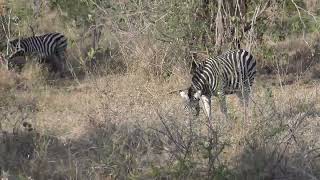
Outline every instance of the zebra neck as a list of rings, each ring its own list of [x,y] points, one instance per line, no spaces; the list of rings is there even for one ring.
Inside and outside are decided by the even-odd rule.
[[[191,88],[195,91],[202,90],[203,88],[202,84],[198,83],[196,83],[192,82]]]
[[[209,85],[210,84],[203,84],[205,85],[200,84],[196,84],[192,83],[192,87],[190,88],[192,88],[194,92],[201,91],[201,94],[206,95],[210,95],[214,94],[211,92],[213,92]]]

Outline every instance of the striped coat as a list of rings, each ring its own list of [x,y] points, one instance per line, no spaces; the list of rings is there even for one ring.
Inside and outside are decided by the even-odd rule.
[[[33,54],[35,54],[46,60],[46,62],[48,62],[53,65],[56,70],[58,70],[62,71],[64,66],[65,66],[65,53],[67,46],[67,39],[63,34],[59,33],[49,33],[42,35],[15,39],[9,42],[14,51],[14,53],[10,56],[9,60],[14,58],[18,56],[23,56]]]
[[[218,96],[221,104],[221,109],[227,117],[227,112],[225,95],[230,94],[236,93],[242,102],[244,101],[245,105],[247,105],[249,98],[250,91],[256,74],[256,62],[252,55],[248,51],[241,49],[228,51],[214,58],[210,58],[206,61],[200,64],[193,63],[192,67],[193,71],[192,83],[187,92],[184,91],[180,92],[181,96],[185,98],[191,107],[196,107],[197,111],[197,114],[199,114],[199,100],[201,100],[204,104],[205,109],[208,116],[211,120],[211,96]]]

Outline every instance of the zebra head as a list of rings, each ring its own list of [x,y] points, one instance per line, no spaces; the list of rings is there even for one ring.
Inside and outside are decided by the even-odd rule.
[[[13,40],[12,40],[9,42],[11,46],[11,47],[16,48],[18,48],[20,43],[19,44],[20,40],[21,39],[15,39]]]
[[[19,39],[16,39],[9,41],[10,46],[11,46],[13,52],[24,51],[24,50],[21,46],[21,39],[17,38]]]
[[[11,49],[13,53],[10,55],[9,59],[19,56],[23,56],[25,53],[25,49],[22,47],[24,47],[22,43],[21,45],[21,40],[23,39],[18,39],[20,38],[9,41],[9,43],[12,49]]]
[[[200,115],[199,114],[200,109],[199,102],[201,96],[203,92],[202,93],[203,86],[201,82],[200,80],[199,82],[199,75],[203,70],[204,66],[204,62],[198,63],[197,64],[194,60],[191,65],[191,67],[190,74],[193,75],[192,79],[192,83],[190,87],[189,87],[187,91],[180,91],[180,94],[187,104],[186,107],[188,109],[195,109],[196,113],[196,116]]]
[[[201,90],[197,90],[192,86],[186,91],[180,91],[180,94],[183,99],[184,97],[184,99],[187,103],[192,104],[197,103],[200,99],[201,94]]]
[[[29,43],[27,42],[26,42],[26,38],[19,38],[21,37],[14,39],[10,41],[9,42],[10,46],[15,49],[18,50],[26,48],[26,43]]]
[[[192,111],[195,110],[195,115],[198,116],[199,114],[200,109],[199,102],[201,95],[201,90],[197,90],[192,86],[186,91],[180,91],[180,93],[181,97],[185,100],[186,104],[185,109],[191,109]]]

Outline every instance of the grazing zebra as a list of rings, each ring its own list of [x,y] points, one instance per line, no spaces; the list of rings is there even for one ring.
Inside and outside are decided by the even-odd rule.
[[[23,56],[33,54],[40,56],[40,58],[44,59],[44,62],[48,63],[52,65],[53,71],[57,72],[58,71],[62,72],[65,70],[64,68],[66,64],[65,59],[65,53],[67,46],[67,39],[63,34],[59,33],[48,33],[43,35],[24,38],[20,38],[10,41],[10,46],[14,49],[14,53],[9,57],[9,61],[14,58],[18,56]]]
[[[245,50],[240,49],[236,50],[232,50],[228,51],[221,55],[214,58],[210,58],[198,65],[193,62],[192,65],[192,83],[187,92],[183,91],[180,92],[180,95],[188,102],[188,106],[195,108],[196,112],[196,115],[199,115],[200,108],[199,103],[200,98],[203,103],[206,114],[211,121],[211,96],[218,96],[219,98],[221,110],[227,118],[226,96],[224,95],[236,93],[240,99],[243,104],[248,105],[250,91],[255,77],[256,71],[256,62],[252,55]]]

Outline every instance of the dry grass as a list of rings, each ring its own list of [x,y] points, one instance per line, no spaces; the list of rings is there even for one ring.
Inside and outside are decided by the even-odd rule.
[[[178,89],[188,84],[186,74],[178,70],[168,79],[164,81],[137,73],[130,73],[123,75],[110,75],[90,77],[78,83],[66,80],[64,84],[52,84],[42,78],[40,68],[32,65],[19,74],[1,70],[1,108],[2,126],[1,165],[3,176],[18,177],[31,177],[35,179],[66,178],[94,179],[135,177],[146,178],[174,177],[178,178],[195,177],[207,177],[207,160],[202,143],[206,144],[207,131],[205,118],[203,114],[197,119],[191,118],[183,109],[183,104],[178,95],[167,95],[171,90]],[[218,134],[217,147],[223,147],[215,164],[215,178],[244,179],[289,178],[294,179],[319,177],[319,140],[320,100],[318,84],[296,84],[282,87],[264,87],[262,80],[257,80],[251,106],[246,117],[236,98],[232,96],[228,97],[230,120],[226,123],[214,100],[215,128]],[[177,147],[187,142],[191,143],[190,153]],[[180,158],[187,153],[189,165],[182,163]],[[33,131],[23,127],[23,121],[32,124]]]
[[[2,119],[1,124],[0,164],[2,177],[44,179],[136,179],[157,179],[164,178],[189,179],[193,178],[210,179],[315,179],[320,177],[319,151],[320,145],[319,139],[320,101],[318,80],[306,81],[310,76],[294,79],[291,85],[284,85],[285,72],[279,72],[274,75],[260,76],[256,81],[251,106],[247,111],[239,106],[238,100],[234,95],[228,98],[230,120],[225,121],[215,98],[213,102],[214,129],[208,129],[206,119],[203,113],[197,118],[192,117],[190,112],[184,112],[184,104],[177,94],[167,94],[172,91],[189,85],[190,78],[185,61],[173,45],[167,46],[149,37],[125,34],[118,38],[117,56],[113,56],[107,64],[108,68],[100,67],[100,74],[87,71],[85,78],[63,79],[56,79],[45,70],[44,66],[29,62],[21,73],[0,69],[1,102],[0,113]],[[76,57],[81,57],[76,50],[78,46],[71,47],[70,54]],[[285,44],[278,44],[291,51],[302,45],[298,41],[295,47],[289,47]],[[103,52],[99,58],[105,58]]]
[[[71,42],[68,48],[68,59],[75,69],[75,75],[69,79],[57,79],[51,76],[43,66],[29,62],[20,74],[0,67],[0,177],[12,179],[218,179],[320,179],[320,142],[319,138],[320,126],[320,104],[318,71],[316,65],[311,76],[304,71],[311,72],[309,67],[301,67],[301,57],[306,57],[309,64],[317,64],[319,57],[318,36],[309,36],[312,48],[308,49],[301,39],[287,41],[275,44],[269,44],[271,48],[281,50],[288,55],[289,59],[276,59],[281,56],[275,53],[275,62],[267,62],[257,59],[261,66],[270,65],[273,73],[261,76],[256,80],[250,109],[243,109],[235,96],[228,96],[229,115],[230,119],[226,121],[219,109],[217,100],[213,98],[213,129],[207,128],[208,124],[203,112],[197,119],[185,111],[183,102],[177,94],[168,94],[169,92],[189,86],[190,78],[185,53],[189,53],[184,44],[160,42],[151,35],[130,28],[126,31],[120,30],[108,21],[100,39],[101,49],[94,53],[95,58],[88,57],[92,44],[92,32],[84,27],[73,27],[72,23],[65,24],[58,17],[59,13],[54,10],[44,9],[45,15],[38,18],[34,24],[42,32],[57,31],[64,32]],[[290,64],[294,69],[290,83],[284,83],[287,77]],[[21,25],[21,32],[28,32],[28,22]],[[91,65],[95,65],[98,71],[92,72]],[[83,77],[79,77],[80,72],[85,72]],[[281,60],[280,69],[276,66]]]

